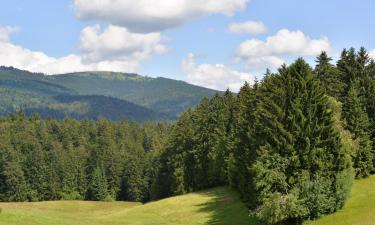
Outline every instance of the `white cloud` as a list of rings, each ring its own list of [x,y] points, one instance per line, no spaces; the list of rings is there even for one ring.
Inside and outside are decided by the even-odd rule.
[[[10,66],[34,72],[40,72],[48,74],[54,74],[83,71],[95,71],[102,70],[124,72],[136,72],[140,62],[154,54],[160,54],[166,51],[165,45],[160,44],[161,38],[159,33],[141,34],[134,34],[130,33],[124,28],[110,26],[101,33],[99,26],[85,28],[82,32],[80,45],[81,53],[80,55],[73,54],[59,58],[52,57],[42,52],[34,51],[14,44],[9,41],[9,35],[13,30],[6,28],[0,28],[0,65]]]
[[[229,88],[233,91],[237,92],[244,83],[246,81],[253,84],[254,78],[250,73],[241,72],[230,68],[222,64],[206,64],[196,65],[194,54],[190,53],[182,62],[182,68],[183,72],[187,75],[187,81],[190,83],[201,86],[218,90],[224,90]]]
[[[90,26],[82,30],[80,40],[80,49],[84,60],[91,63],[94,62],[99,62],[104,60],[133,61],[140,61],[148,58],[154,54],[161,54],[166,52],[167,48],[161,44],[161,33],[153,33],[143,34],[131,33],[125,28],[109,25],[102,33],[99,26]]]
[[[228,27],[229,32],[236,33],[247,33],[256,35],[259,34],[266,33],[267,31],[267,29],[263,22],[259,21],[248,21],[244,22],[236,23],[231,23]]]
[[[9,36],[13,33],[19,30],[18,29],[17,27],[4,26],[6,27],[0,27],[0,42],[5,42],[9,40]]]
[[[236,11],[245,10],[248,0],[166,0],[79,0],[74,0],[74,5],[78,18],[86,20],[103,21],[125,27],[132,31],[145,33],[159,31],[179,26],[191,20],[212,14],[223,14],[229,16],[233,15]]]
[[[135,72],[138,66],[138,62],[128,61],[102,61],[95,63],[84,63],[81,56],[72,54],[64,57],[59,58],[51,57],[42,52],[33,51],[7,42],[0,42],[0,64],[4,66],[9,66],[34,72],[40,72],[48,74],[56,74],[73,72],[84,71],[89,71],[106,70],[122,72]]]
[[[317,56],[321,51],[325,51],[331,53],[334,51],[327,37],[323,37],[316,39],[307,36],[301,31],[290,31],[286,29],[282,29],[273,36],[267,37],[265,41],[257,39],[251,39],[241,43],[236,52],[236,57],[250,64],[250,66],[253,64],[259,67],[261,66],[274,68],[280,65],[283,61],[280,56]]]
[[[374,48],[371,52],[370,50],[369,56],[372,57],[375,61],[375,50]]]
[[[245,62],[247,67],[252,70],[263,70],[267,68],[272,69],[278,68],[279,67],[283,64],[287,62],[280,57],[276,56],[261,56],[257,57],[250,57],[244,60],[239,60]]]

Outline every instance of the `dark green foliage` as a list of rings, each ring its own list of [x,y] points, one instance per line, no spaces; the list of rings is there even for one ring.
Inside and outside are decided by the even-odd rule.
[[[353,85],[349,90],[346,99],[344,107],[344,112],[347,124],[347,129],[352,132],[356,141],[358,142],[358,149],[354,157],[354,167],[356,171],[356,177],[365,177],[369,175],[373,170],[373,165],[372,163],[374,155],[372,151],[372,143],[368,132],[369,128],[369,123],[368,116],[365,111],[365,108],[362,104],[356,86]]]
[[[169,125],[149,123],[142,125],[126,122],[114,123],[102,118],[96,121],[79,121],[71,119],[65,119],[61,121],[51,119],[43,120],[37,115],[29,118],[20,113],[0,120],[0,201],[29,201],[65,199],[110,200],[149,201],[153,175],[150,171],[152,164],[161,153],[166,137],[169,132]],[[147,139],[149,143],[145,149],[144,145]]]
[[[338,189],[336,185],[338,181],[336,175],[343,172],[349,180],[350,176],[350,161],[349,154],[343,146],[342,139],[339,130],[335,129],[334,116],[328,100],[308,65],[301,58],[288,67],[282,67],[278,74],[265,81],[261,88],[261,100],[257,114],[257,125],[255,129],[258,139],[256,147],[257,154],[255,162],[252,167],[255,174],[254,184],[258,193],[257,200],[258,200],[257,215],[266,222],[272,224],[278,223],[297,224],[305,218],[315,218],[327,213],[331,213],[337,210],[337,203],[340,198],[339,194],[349,188],[343,187],[345,190]]]
[[[240,192],[242,198],[259,218],[266,224],[300,224],[304,219],[321,217],[322,215],[334,212],[341,208],[348,196],[354,174],[352,167],[352,157],[357,151],[357,142],[352,140],[352,134],[345,129],[341,116],[341,104],[327,95],[324,87],[338,86],[329,90],[334,97],[345,99],[345,90],[337,69],[329,63],[329,59],[324,53],[320,58],[320,64],[315,71],[320,77],[316,76],[308,64],[300,59],[290,66],[282,66],[277,74],[268,72],[261,83],[256,82],[252,86],[246,83],[236,97],[227,91],[223,97],[217,95],[210,99],[203,99],[195,109],[185,112],[174,126],[164,152],[159,156],[157,171],[152,187],[151,198],[155,199],[198,190],[227,183]],[[342,88],[336,93],[338,87]]]
[[[234,115],[233,111],[234,97],[228,90],[223,96],[216,95],[211,99],[204,98],[194,111],[190,110],[182,114],[179,121],[174,126],[165,151],[160,158],[158,171],[153,187],[153,198],[163,197],[171,195],[184,193],[224,184],[228,182],[228,161],[233,141],[231,137],[232,134]]]
[[[89,187],[88,192],[89,199],[95,200],[98,201],[103,201],[107,199],[108,195],[108,186],[106,177],[104,172],[102,168],[98,166],[94,170],[92,175],[91,175]]]
[[[374,165],[368,162],[374,161],[374,149],[373,140],[374,129],[373,125],[374,99],[375,94],[374,81],[373,61],[371,61],[366,50],[362,47],[357,53],[352,47],[349,51],[344,50],[339,61],[338,60],[337,67],[339,68],[341,76],[345,84],[345,89],[342,101],[343,101],[344,117],[347,124],[347,129],[353,133],[354,137],[358,143],[358,148],[354,158],[354,169],[355,167],[357,177],[365,177],[374,171]]]
[[[318,77],[322,85],[323,90],[330,96],[334,97],[337,99],[341,99],[344,93],[344,87],[345,85],[342,80],[341,80],[339,71],[335,66],[331,64],[332,59],[328,56],[326,52],[322,52],[318,57],[316,61],[317,64],[315,68],[315,73]]]
[[[28,189],[24,173],[20,164],[16,158],[15,153],[10,152],[4,153],[3,158],[1,163],[0,186],[1,193],[0,198],[3,201],[24,201],[28,200],[29,196]]]
[[[258,89],[257,84],[252,87],[246,82],[245,85],[241,88],[237,97],[236,106],[235,104],[236,114],[233,132],[233,144],[231,154],[229,158],[230,163],[228,168],[230,185],[239,191],[244,201],[250,206],[254,206],[255,202],[255,191],[250,181],[253,177],[253,173],[250,169],[251,164],[254,162],[255,157],[255,153],[253,145],[255,144],[254,128],[255,122],[255,113],[258,101],[257,91]]]

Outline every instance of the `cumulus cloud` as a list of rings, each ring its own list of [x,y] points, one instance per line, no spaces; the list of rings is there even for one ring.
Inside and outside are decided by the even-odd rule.
[[[95,63],[86,63],[83,61],[81,56],[72,54],[64,57],[59,58],[51,57],[42,52],[35,51],[10,43],[4,42],[0,42],[0,64],[4,66],[9,66],[34,72],[40,72],[48,74],[56,74],[73,72],[84,71],[91,71],[106,70],[122,72],[135,72],[138,66],[138,63],[133,61],[110,61],[106,60]]]
[[[252,70],[264,70],[265,68],[274,69],[279,67],[283,64],[286,63],[284,59],[282,57],[274,56],[259,56],[255,57],[251,57],[240,59],[237,60],[240,61],[244,61],[247,67],[248,67]]]
[[[199,0],[138,0],[137,1],[131,0],[74,0],[74,7],[78,18],[85,20],[104,21],[121,26],[126,27],[132,31],[145,33],[159,31],[179,26],[191,20],[212,14],[223,14],[229,16],[233,15],[236,11],[245,10],[248,0],[207,0],[203,1]]]
[[[80,49],[84,60],[89,63],[98,62],[105,60],[132,61],[140,61],[146,59],[154,54],[161,54],[166,52],[167,48],[161,44],[161,33],[151,33],[145,34],[131,33],[125,28],[111,25],[102,32],[99,25],[87,27],[82,30],[80,40]]]
[[[263,62],[265,67],[273,67],[278,66],[284,61],[280,58],[283,56],[317,56],[321,51],[325,51],[329,53],[333,53],[333,49],[327,37],[322,37],[315,39],[305,35],[302,31],[290,31],[286,29],[282,29],[273,36],[267,37],[265,41],[257,39],[253,39],[247,40],[240,44],[240,45],[236,52],[236,56],[237,58],[249,63],[250,65],[254,64],[260,67]]]
[[[160,44],[161,38],[159,33],[143,34],[133,34],[129,32],[124,28],[114,26],[110,26],[102,32],[98,26],[85,28],[81,33],[80,44],[81,55],[73,54],[63,57],[57,58],[49,56],[43,52],[35,51],[14,44],[9,41],[9,34],[15,31],[11,29],[5,28],[0,28],[0,64],[6,66],[10,66],[34,72],[40,72],[48,74],[54,74],[83,71],[95,71],[102,70],[122,72],[136,72],[140,62],[154,54],[160,54],[166,51],[166,47]]]
[[[228,29],[229,32],[236,33],[247,33],[256,35],[258,34],[262,34],[267,32],[267,29],[263,22],[259,21],[245,21],[247,22],[233,23],[229,24]]]
[[[253,84],[254,78],[250,73],[241,72],[230,68],[222,64],[204,64],[196,65],[195,58],[194,54],[190,53],[182,62],[182,71],[186,74],[188,82],[197,85],[218,90],[224,90],[228,88],[233,91],[237,92],[244,83],[246,81]]]

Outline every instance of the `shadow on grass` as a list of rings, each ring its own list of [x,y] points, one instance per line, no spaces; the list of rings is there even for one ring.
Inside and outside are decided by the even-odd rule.
[[[200,192],[199,193],[200,195],[211,198],[209,202],[199,205],[200,212],[204,212],[210,214],[210,220],[205,224],[210,225],[260,225],[256,218],[250,215],[249,211],[246,207],[241,201],[237,193],[226,187],[222,187]]]

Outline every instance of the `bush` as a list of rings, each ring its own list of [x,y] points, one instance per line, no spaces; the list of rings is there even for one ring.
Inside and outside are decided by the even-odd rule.
[[[60,199],[65,200],[81,200],[83,199],[81,195],[76,191],[74,191],[70,193],[63,193],[65,192],[58,194],[60,195]]]

